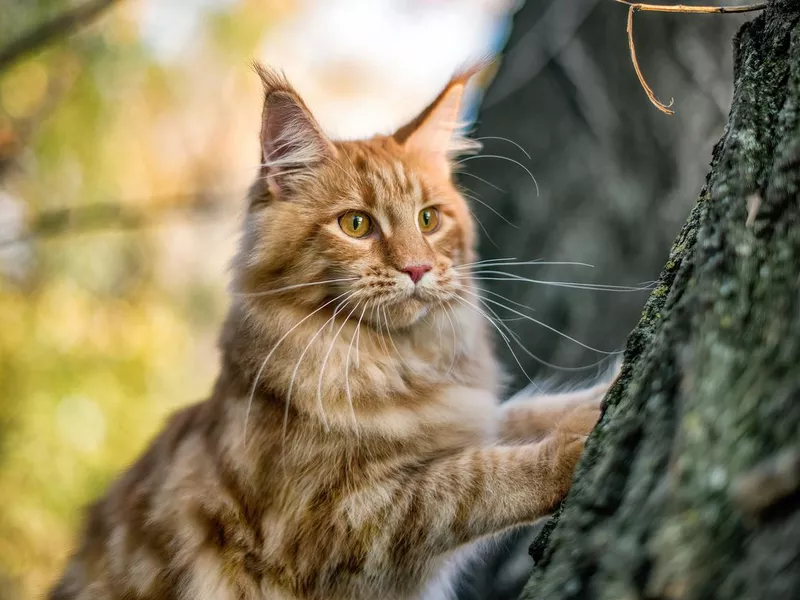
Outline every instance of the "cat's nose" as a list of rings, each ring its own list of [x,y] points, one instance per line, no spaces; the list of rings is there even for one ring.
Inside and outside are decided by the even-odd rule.
[[[400,270],[405,273],[410,277],[414,284],[418,283],[426,273],[432,269],[432,266],[427,264],[421,265],[408,265]]]

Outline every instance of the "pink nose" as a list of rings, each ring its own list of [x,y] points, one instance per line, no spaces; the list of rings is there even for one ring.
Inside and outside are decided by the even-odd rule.
[[[415,284],[419,282],[425,274],[432,269],[432,265],[409,265],[401,270],[408,275]]]

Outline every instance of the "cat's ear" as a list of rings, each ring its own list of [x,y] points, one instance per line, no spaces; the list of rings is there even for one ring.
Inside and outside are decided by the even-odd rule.
[[[285,196],[290,189],[293,181],[308,175],[311,168],[335,156],[336,150],[333,144],[325,135],[317,122],[299,95],[282,75],[259,64],[255,64],[254,68],[260,77],[264,88],[264,100],[260,138],[261,144],[261,176],[266,179],[270,192],[276,197]]]
[[[426,156],[433,166],[449,175],[452,160],[459,155],[477,152],[482,147],[480,143],[465,136],[458,120],[461,110],[464,93],[469,79],[487,65],[483,62],[459,73],[451,79],[439,95],[416,117],[393,134],[394,139],[406,149],[412,152]]]

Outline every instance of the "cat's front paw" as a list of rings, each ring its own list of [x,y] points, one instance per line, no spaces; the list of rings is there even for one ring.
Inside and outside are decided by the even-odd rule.
[[[553,493],[550,499],[551,503],[548,512],[552,512],[561,503],[571,487],[575,468],[583,452],[586,436],[567,432],[563,430],[556,430],[540,443],[545,446],[551,472]]]
[[[555,433],[561,432],[565,434],[587,437],[597,424],[601,414],[600,403],[603,397],[602,395],[597,402],[589,403],[577,406],[564,414],[557,424]]]

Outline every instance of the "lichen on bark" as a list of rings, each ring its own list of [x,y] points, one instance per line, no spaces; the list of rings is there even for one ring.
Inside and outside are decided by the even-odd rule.
[[[625,598],[794,598],[800,596],[800,495],[797,488],[800,445],[800,90],[800,3],[795,0],[775,0],[763,14],[745,25],[735,39],[735,90],[727,128],[716,147],[706,185],[676,242],[658,283],[627,343],[622,376],[607,398],[603,419],[590,438],[564,507],[547,525],[531,549],[537,565],[522,597],[528,599]]]

